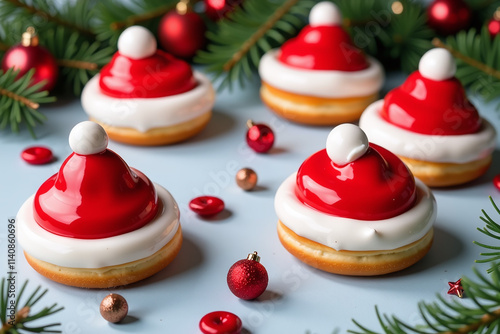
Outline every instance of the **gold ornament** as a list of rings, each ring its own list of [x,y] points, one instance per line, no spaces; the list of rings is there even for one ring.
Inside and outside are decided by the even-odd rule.
[[[249,168],[242,168],[237,172],[236,177],[236,181],[238,186],[244,190],[247,191],[251,190],[256,186],[257,182],[257,175],[255,171]]]
[[[124,297],[118,294],[111,293],[105,297],[102,301],[100,305],[100,312],[103,318],[109,322],[116,323],[121,321],[127,316],[128,310],[128,306],[127,302]]]

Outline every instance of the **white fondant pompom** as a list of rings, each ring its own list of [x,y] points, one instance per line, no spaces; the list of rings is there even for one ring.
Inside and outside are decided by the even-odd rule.
[[[365,133],[358,126],[347,123],[336,126],[329,134],[326,143],[326,151],[331,160],[337,165],[342,166],[354,161],[364,155],[369,147],[368,139]]]
[[[141,26],[131,26],[123,31],[120,36],[118,40],[118,49],[121,54],[130,58],[135,59],[140,59],[149,57],[155,54],[157,47],[157,42],[153,34],[147,29]]]
[[[342,16],[340,10],[333,2],[324,1],[315,5],[312,9],[309,15],[309,23],[311,27],[322,26],[322,25],[333,26],[342,25]]]
[[[437,81],[441,81],[449,79],[455,76],[456,69],[456,65],[455,61],[453,57],[449,51],[443,48],[437,48],[427,51],[421,58],[419,64],[419,71],[422,76],[429,79]]]
[[[69,145],[74,152],[81,155],[88,155],[100,153],[107,149],[108,137],[106,131],[97,123],[90,121],[84,121],[74,126],[69,135]]]

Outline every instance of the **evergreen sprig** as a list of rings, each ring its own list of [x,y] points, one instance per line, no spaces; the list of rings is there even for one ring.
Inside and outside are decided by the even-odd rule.
[[[418,305],[422,323],[414,325],[407,323],[394,315],[383,314],[375,307],[377,317],[381,329],[377,331],[369,329],[353,319],[357,329],[347,331],[354,334],[376,334],[380,333],[393,334],[416,333],[422,334],[453,333],[485,333],[498,333],[500,329],[500,272],[498,266],[493,266],[491,275],[486,277],[474,268],[474,272],[477,277],[475,281],[466,277],[462,278],[462,286],[467,297],[472,301],[472,305],[468,306],[456,299],[450,301],[437,294],[437,301],[429,303],[421,301]]]
[[[0,334],[17,334],[25,332],[36,333],[61,333],[61,331],[53,328],[61,325],[58,323],[52,323],[45,325],[37,325],[35,328],[29,325],[30,322],[41,319],[45,317],[61,311],[64,307],[58,307],[56,303],[42,309],[35,313],[31,313],[33,308],[47,292],[47,288],[43,291],[39,285],[26,299],[22,307],[20,307],[28,281],[24,282],[16,297],[14,307],[14,320],[10,316],[10,309],[12,306],[9,296],[9,286],[6,279],[2,278],[0,285],[0,319],[2,326],[0,329]]]
[[[500,97],[500,37],[491,38],[486,26],[479,32],[475,29],[460,32],[455,36],[449,36],[444,43],[437,39],[433,41],[434,45],[447,48],[454,56],[457,60],[457,70],[456,75],[459,80],[475,94],[486,101],[490,101]]]
[[[34,128],[38,122],[40,124],[45,121],[46,117],[37,110],[40,104],[54,101],[56,98],[48,96],[48,91],[39,91],[44,84],[44,81],[31,86],[34,69],[32,69],[23,76],[17,79],[19,72],[10,69],[6,72],[0,71],[0,129],[4,129],[8,124],[13,132],[18,132],[20,124],[24,123],[27,127],[33,137],[35,137]]]
[[[200,51],[195,59],[197,63],[207,65],[207,71],[213,73],[217,77],[223,77],[219,88],[232,87],[232,83],[238,81],[243,87],[245,79],[250,79],[258,65],[261,57],[265,52],[280,45],[299,30],[305,23],[306,18],[315,1],[301,0],[281,0],[277,1],[265,0],[245,0],[241,7],[237,8],[225,19],[219,21],[215,30],[207,33],[209,44],[206,51]]]
[[[480,218],[486,225],[481,228],[477,228],[478,231],[491,238],[495,240],[500,240],[500,225],[493,220],[487,213],[485,210],[482,210],[482,215]],[[475,244],[488,250],[491,250],[488,252],[483,252],[479,254],[484,258],[480,260],[476,260],[476,262],[481,263],[486,263],[500,260],[500,246],[496,246],[475,241],[474,242]],[[500,210],[492,198],[490,196],[490,201],[497,214],[500,215]],[[487,272],[492,272],[494,268],[490,268]]]

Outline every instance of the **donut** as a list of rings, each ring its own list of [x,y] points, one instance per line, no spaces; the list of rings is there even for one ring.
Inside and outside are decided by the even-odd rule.
[[[107,65],[85,85],[81,96],[82,107],[92,120],[105,128],[110,139],[127,144],[148,146],[173,144],[191,138],[203,130],[211,118],[215,97],[215,93],[211,82],[204,74],[192,70],[188,63],[160,50],[157,50],[157,43],[152,33],[144,27],[132,26],[123,31],[118,40],[118,51]]]
[[[67,285],[85,288],[108,288],[133,283],[151,276],[166,267],[178,255],[182,242],[182,233],[179,218],[179,210],[175,200],[165,188],[151,181],[140,171],[128,166],[119,155],[107,148],[108,137],[102,126],[90,121],[86,121],[75,125],[69,136],[69,142],[73,152],[63,163],[58,172],[45,181],[34,194],[24,202],[17,214],[18,239],[28,263],[40,274],[54,281]]]
[[[332,130],[327,138],[326,148],[315,153],[305,160],[297,172],[289,176],[278,189],[275,196],[275,208],[278,219],[278,237],[285,249],[298,259],[311,266],[324,271],[336,274],[358,276],[382,275],[405,269],[422,259],[431,247],[433,239],[433,225],[437,213],[435,200],[429,188],[422,182],[414,177],[404,163],[393,153],[373,143],[369,143],[365,133],[354,124],[341,124]]]
[[[376,101],[363,112],[359,124],[372,142],[384,147],[399,156],[409,167],[413,174],[427,185],[433,187],[455,186],[469,182],[483,175],[488,169],[492,160],[492,153],[496,145],[496,131],[490,123],[479,115],[478,111],[468,99],[461,83],[455,78],[456,64],[451,54],[446,49],[431,49],[421,58],[418,70],[411,74],[402,85],[390,91],[383,100]]]
[[[331,125],[357,121],[364,109],[378,98],[378,93],[383,83],[384,76],[382,67],[378,61],[371,57],[364,55],[352,42],[349,35],[341,26],[342,18],[339,10],[336,5],[330,2],[320,2],[313,7],[309,16],[309,25],[303,28],[297,37],[289,40],[283,44],[281,48],[268,51],[260,60],[259,71],[262,83],[260,94],[263,103],[279,116],[294,122],[310,125]]]

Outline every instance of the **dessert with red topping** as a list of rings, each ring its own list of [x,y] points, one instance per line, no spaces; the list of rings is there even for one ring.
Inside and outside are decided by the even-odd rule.
[[[36,193],[23,204],[17,215],[19,230],[18,239],[28,262],[39,273],[55,281],[72,286],[91,288],[105,288],[128,284],[147,278],[164,268],[174,259],[181,247],[182,237],[177,204],[171,194],[161,186],[152,182],[141,172],[128,166],[115,152],[107,149],[108,137],[103,128],[94,122],[86,121],[75,126],[69,136],[69,143],[74,152],[63,163],[59,171],[42,184]]]
[[[376,99],[383,82],[383,69],[379,62],[373,58],[367,56],[353,44],[348,33],[341,27],[342,19],[339,9],[332,2],[320,2],[314,6],[309,15],[309,24],[294,38],[284,43],[281,48],[269,51],[262,58],[259,65],[259,73],[262,79],[261,98],[269,108],[286,119],[300,123],[316,125],[331,125],[358,120],[363,110]]]
[[[399,158],[384,148],[369,142],[364,132],[357,125],[343,124],[334,128],[328,136],[326,147],[306,159],[297,172],[288,177],[279,188],[275,197],[275,208],[278,218],[278,234],[281,242],[290,253],[305,263],[322,270],[337,274],[367,276],[384,274],[404,269],[419,261],[430,249],[433,238],[433,225],[436,215],[436,202],[428,187],[414,177],[410,171]]]
[[[360,125],[372,142],[382,146],[396,154],[406,163],[415,176],[430,186],[448,186],[462,184],[475,179],[485,173],[491,163],[492,153],[496,144],[496,131],[490,123],[479,115],[478,111],[468,99],[461,83],[455,78],[456,64],[451,54],[446,49],[431,49],[421,58],[418,71],[411,74],[402,85],[389,92],[384,99],[374,103],[367,108],[360,119]]]
[[[175,143],[191,137],[200,132],[210,120],[215,98],[215,94],[211,82],[202,73],[192,70],[188,63],[178,59],[167,53],[157,49],[156,39],[150,31],[140,26],[132,26],[123,31],[118,41],[118,51],[100,73],[90,80],[82,92],[82,106],[92,120],[102,125],[111,139],[129,144],[144,145],[159,145]]]

